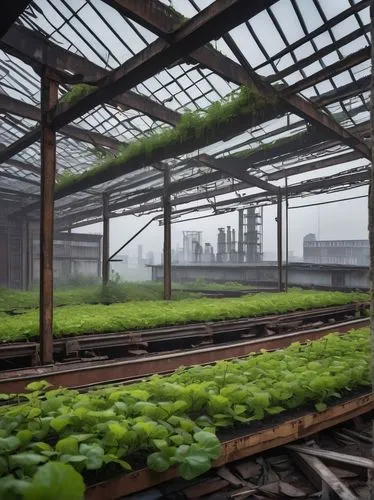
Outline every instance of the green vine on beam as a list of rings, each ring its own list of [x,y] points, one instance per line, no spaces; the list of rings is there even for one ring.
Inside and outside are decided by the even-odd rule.
[[[77,181],[91,176],[112,166],[125,164],[130,160],[137,158],[150,162],[153,153],[183,142],[199,138],[209,137],[213,131],[218,131],[221,126],[226,125],[239,116],[251,115],[253,117],[260,117],[265,109],[276,102],[274,98],[260,94],[253,86],[243,86],[238,90],[232,93],[222,102],[216,102],[204,110],[184,113],[175,128],[165,127],[160,131],[120,147],[115,155],[112,151],[102,160],[84,172],[76,175],[71,175],[59,179],[57,191]],[[248,129],[251,126],[249,122]]]
[[[59,101],[59,104],[67,104],[71,105],[75,103],[84,97],[95,91],[98,87],[94,85],[84,84],[79,84],[73,85],[69,91],[63,95]]]

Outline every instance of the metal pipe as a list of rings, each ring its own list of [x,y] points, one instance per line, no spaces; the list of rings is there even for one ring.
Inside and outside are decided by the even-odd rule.
[[[110,256],[108,260],[110,261],[114,259],[114,257],[118,255],[119,253],[140,234],[157,218],[159,217],[157,216],[158,217],[154,217],[149,221],[128,240],[116,251]]]
[[[108,284],[109,280],[110,261],[109,260],[109,232],[110,228],[109,209],[109,196],[107,193],[103,193],[103,240],[102,263],[102,283],[104,286]]]
[[[163,199],[164,209],[164,274],[164,300],[171,300],[171,214],[170,191],[170,171],[169,167],[165,167],[164,174],[164,195]]]
[[[41,164],[40,215],[40,306],[39,311],[40,327],[40,356],[42,364],[49,364],[53,362],[53,245],[54,223],[54,194],[56,167],[56,134],[51,125],[50,110],[57,104],[58,96],[58,83],[48,78],[43,70],[41,81],[41,126],[42,130],[41,145]]]
[[[283,291],[283,286],[282,263],[282,192],[280,188],[279,190],[277,201],[277,215],[276,219],[277,225],[277,250],[278,272],[278,285],[279,291]]]

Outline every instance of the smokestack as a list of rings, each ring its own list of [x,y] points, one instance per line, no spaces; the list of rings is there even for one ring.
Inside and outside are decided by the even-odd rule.
[[[227,226],[227,235],[226,244],[227,260],[230,261],[231,261],[231,226]]]
[[[239,263],[244,261],[243,240],[243,221],[244,223],[243,216],[243,209],[239,209],[241,210],[238,210],[238,259]]]

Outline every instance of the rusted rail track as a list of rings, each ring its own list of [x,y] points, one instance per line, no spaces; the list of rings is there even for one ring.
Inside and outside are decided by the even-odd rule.
[[[277,333],[294,330],[297,328],[306,327],[314,322],[342,321],[357,314],[361,314],[368,308],[368,304],[355,304],[315,309],[307,311],[301,311],[278,315],[191,324],[132,331],[74,336],[55,339],[53,345],[55,359],[78,357],[80,352],[87,351],[99,352],[103,354],[111,350],[110,356],[119,358],[127,355],[129,349],[146,344],[152,352],[159,352],[179,348],[187,348],[205,341],[219,343],[236,340],[248,335],[258,336],[265,335],[268,330]],[[33,360],[34,365],[38,364],[39,356],[39,342],[14,342],[1,344],[0,355],[0,360],[13,360],[20,358]]]
[[[312,412],[306,412],[296,417],[289,416],[285,417],[284,421],[274,426],[264,425],[262,429],[253,432],[243,433],[232,439],[221,441],[221,457],[213,463],[214,468],[233,461],[271,449],[314,434],[373,410],[373,394],[365,394],[332,406],[320,413]],[[140,492],[177,477],[176,467],[164,473],[156,473],[144,468],[88,487],[85,496],[86,500],[115,500],[128,495]]]
[[[156,373],[168,373],[181,366],[188,366],[196,364],[206,364],[221,360],[244,356],[262,349],[272,350],[285,347],[296,341],[303,342],[310,340],[316,340],[331,332],[344,333],[354,328],[359,328],[369,325],[369,320],[365,318],[328,326],[289,333],[217,345],[147,356],[131,359],[69,363],[0,372],[0,393],[18,393],[24,391],[26,385],[31,382],[45,379],[55,386],[76,387],[80,388],[103,383],[115,383],[146,376]]]

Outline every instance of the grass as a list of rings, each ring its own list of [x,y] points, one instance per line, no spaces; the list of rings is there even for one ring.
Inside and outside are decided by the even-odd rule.
[[[284,313],[299,310],[305,310],[322,307],[342,305],[348,303],[368,301],[368,294],[358,293],[303,291],[294,290],[288,293],[265,293],[233,299],[208,299],[202,298],[168,302],[162,301],[136,301],[107,305],[74,305],[56,309],[54,315],[54,333],[56,337],[97,333],[106,333],[165,326],[169,325],[234,319]],[[37,337],[39,325],[38,311],[34,310],[20,315],[2,315],[0,326],[0,340],[4,342],[25,340]]]
[[[169,146],[182,143],[186,141],[208,136],[211,132],[228,123],[236,117],[250,112],[256,115],[262,114],[265,107],[273,102],[271,98],[262,95],[252,86],[242,86],[239,90],[228,96],[225,101],[214,103],[205,110],[184,113],[175,127],[165,127],[160,131],[119,148],[118,155],[110,153],[106,158],[82,173],[61,178],[58,182],[57,191],[79,180],[89,177],[110,167],[125,164],[131,160],[137,159],[147,161],[151,159],[153,153],[162,151]]]

